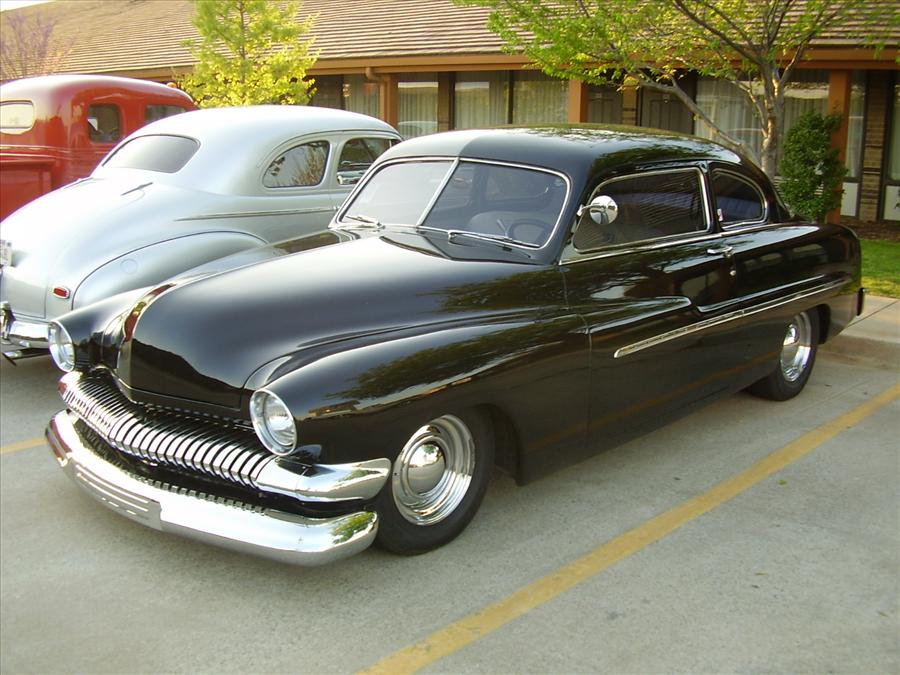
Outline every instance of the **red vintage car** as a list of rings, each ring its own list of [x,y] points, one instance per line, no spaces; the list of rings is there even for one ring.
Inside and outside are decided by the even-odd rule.
[[[196,107],[189,95],[182,91],[162,84],[123,77],[88,75],[51,75],[11,81],[0,86],[0,219],[39,196],[89,174],[118,141],[149,122]]]

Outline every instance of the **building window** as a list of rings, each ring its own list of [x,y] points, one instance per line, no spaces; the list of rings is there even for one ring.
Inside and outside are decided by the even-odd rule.
[[[369,81],[364,75],[346,75],[342,86],[343,108],[350,111],[377,117],[379,116],[380,93],[378,83]]]
[[[457,73],[454,89],[454,127],[458,129],[483,128],[501,125],[508,123],[509,101],[509,71],[504,71],[491,72]]]
[[[704,77],[698,81],[696,101],[700,108],[732,137],[744,143],[748,153],[755,161],[759,162],[762,143],[761,122],[754,113],[751,103],[745,93],[730,81]],[[823,70],[796,70],[793,80],[786,86],[782,143],[779,149],[778,162],[783,154],[783,141],[787,132],[799,116],[808,111],[813,111],[825,114],[827,110],[828,88],[828,72]],[[697,119],[695,130],[695,135],[712,139],[714,135],[710,127]]]
[[[411,73],[402,75],[398,82],[398,130],[403,138],[409,138],[434,133],[438,130],[438,84],[437,75],[433,73]]]
[[[343,77],[339,76],[319,76],[315,78],[315,92],[310,101],[310,105],[336,109],[343,109]]]
[[[621,124],[623,119],[623,94],[612,86],[603,87],[592,85],[588,87],[588,101],[587,122],[613,124]]]
[[[565,123],[567,119],[567,95],[568,81],[550,77],[541,72],[529,71],[518,71],[513,73],[513,92],[512,123],[525,125]]]

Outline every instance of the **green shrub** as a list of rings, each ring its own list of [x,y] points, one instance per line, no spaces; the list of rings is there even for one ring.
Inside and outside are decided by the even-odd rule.
[[[799,213],[816,221],[821,221],[829,211],[839,206],[841,202],[841,186],[846,170],[839,158],[838,150],[831,146],[831,136],[841,125],[841,116],[837,112],[825,116],[815,112],[807,112],[800,116],[788,132],[785,140],[784,155],[779,168],[782,194],[789,205]]]

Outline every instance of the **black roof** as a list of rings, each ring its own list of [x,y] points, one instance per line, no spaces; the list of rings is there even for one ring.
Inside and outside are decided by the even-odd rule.
[[[740,155],[716,143],[693,136],[638,127],[578,125],[455,131],[419,137],[401,143],[383,156],[380,161],[413,156],[446,156],[501,161],[546,167],[567,173],[577,180],[616,169],[670,161],[696,161],[711,160],[741,164],[747,163]]]

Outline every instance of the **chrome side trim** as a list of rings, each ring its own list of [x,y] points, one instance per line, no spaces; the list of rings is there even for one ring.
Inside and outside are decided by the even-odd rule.
[[[295,464],[291,469],[263,448],[252,430],[224,420],[200,420],[171,410],[146,410],[130,401],[108,380],[72,371],[60,380],[59,389],[65,404],[106,443],[116,450],[147,462],[192,471],[242,486],[288,496],[302,501],[333,502],[370,499],[380,491],[390,472],[390,462],[387,458],[340,465]]]
[[[754,307],[734,311],[721,316],[708,319],[642,340],[620,348],[614,352],[614,358],[624,357],[663,343],[702,331],[749,316],[766,311],[832,290],[843,286],[847,281],[841,280],[819,285],[808,290],[795,293],[784,298],[763,303]]]
[[[74,414],[64,411],[53,417],[46,431],[48,443],[61,467],[68,477],[92,497],[111,509],[147,527],[184,536],[241,552],[299,565],[322,565],[362,551],[374,541],[378,526],[378,514],[362,511],[323,519],[309,518],[229,500],[211,498],[202,494],[148,481],[130,474],[101,458],[82,442],[73,424]]]
[[[646,240],[625,244],[620,248],[611,248],[595,253],[570,255],[565,257],[561,257],[558,264],[559,266],[575,264],[611,257],[664,248],[674,245],[690,244],[708,241],[718,241],[724,237],[719,233],[704,232],[696,235],[684,234]]]
[[[176,222],[200,220],[208,220],[253,217],[299,215],[335,211],[334,207],[328,206],[311,208],[275,210],[248,212],[239,212],[204,214],[190,215],[175,219]]]

